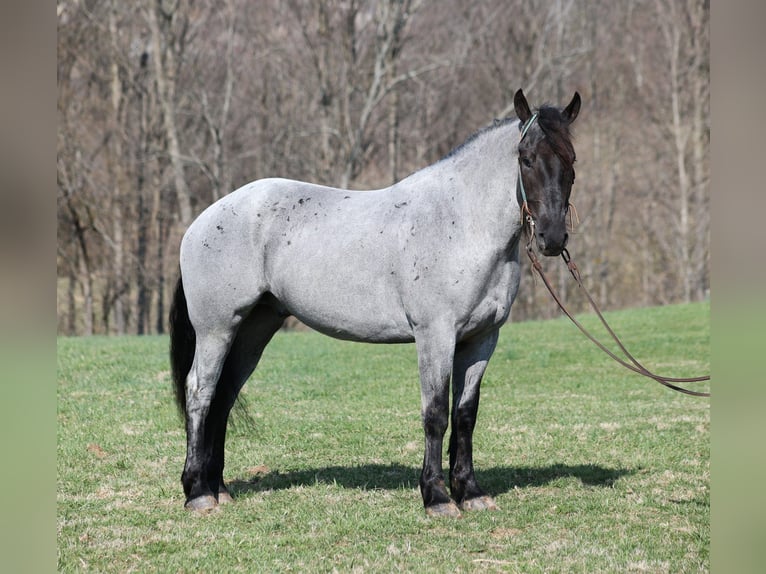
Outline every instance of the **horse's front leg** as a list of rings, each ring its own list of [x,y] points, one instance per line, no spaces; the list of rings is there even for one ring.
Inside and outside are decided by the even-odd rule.
[[[425,435],[425,450],[422,470],[419,483],[427,516],[437,516],[460,517],[460,511],[447,492],[442,467],[443,438],[449,422],[449,384],[454,352],[455,336],[451,330],[430,329],[416,335],[416,340],[421,386],[422,417]]]
[[[453,396],[452,427],[449,450],[450,454],[450,484],[452,495],[462,510],[487,509],[496,510],[497,507],[493,499],[480,488],[475,477],[472,456],[472,437],[478,411],[481,379],[498,340],[498,331],[494,330],[489,334],[460,343],[456,349],[453,370]]]

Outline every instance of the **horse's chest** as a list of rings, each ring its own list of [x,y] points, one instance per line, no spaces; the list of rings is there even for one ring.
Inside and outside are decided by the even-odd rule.
[[[476,295],[468,306],[469,312],[465,318],[463,327],[461,331],[466,335],[502,324],[506,321],[509,315],[511,306],[518,290],[520,278],[518,263],[510,262],[491,273],[483,288]]]

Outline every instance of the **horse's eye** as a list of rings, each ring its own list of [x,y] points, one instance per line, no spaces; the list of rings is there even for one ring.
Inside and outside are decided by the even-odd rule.
[[[521,157],[520,160],[523,166],[527,168],[531,168],[532,166],[532,161],[527,157]]]

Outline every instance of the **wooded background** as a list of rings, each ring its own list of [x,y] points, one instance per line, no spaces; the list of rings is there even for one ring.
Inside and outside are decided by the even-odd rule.
[[[710,271],[709,110],[709,1],[700,0],[373,0],[58,0],[58,254],[58,333],[72,335],[165,333],[170,294],[178,273],[178,247],[185,228],[208,204],[243,184],[262,177],[278,176],[355,189],[382,188],[433,162],[493,119],[513,114],[512,94],[521,87],[532,105],[565,105],[577,89],[583,97],[583,108],[574,126],[577,176],[572,198],[581,220],[568,244],[588,283],[606,309],[699,300],[708,296]],[[553,316],[558,312],[529,271],[512,312],[513,320]],[[583,301],[558,260],[545,261],[567,300],[580,309]]]

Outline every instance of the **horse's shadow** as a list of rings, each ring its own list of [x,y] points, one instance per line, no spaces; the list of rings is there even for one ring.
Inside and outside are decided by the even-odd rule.
[[[311,486],[319,483],[340,485],[345,488],[367,490],[388,490],[417,488],[420,469],[397,464],[368,464],[359,466],[335,466],[287,472],[271,471],[259,473],[248,479],[236,479],[228,483],[229,490],[236,496],[251,492],[260,492],[272,490],[282,490],[300,486]],[[573,465],[555,464],[543,467],[497,467],[476,471],[477,480],[489,494],[495,496],[519,488],[543,486],[562,478],[575,478],[585,486],[598,487],[610,487],[623,476],[634,474],[635,470],[607,468],[595,465]]]

